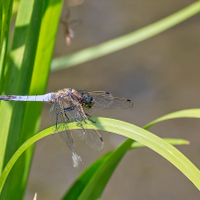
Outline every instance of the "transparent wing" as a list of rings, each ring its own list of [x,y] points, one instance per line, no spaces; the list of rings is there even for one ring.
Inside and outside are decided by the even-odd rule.
[[[72,156],[73,164],[74,167],[78,167],[80,162],[82,161],[81,157],[76,154],[75,150],[74,143],[72,135],[72,132],[69,130],[67,122],[67,116],[64,115],[64,113],[63,106],[56,102],[51,107],[49,113],[52,124],[56,125],[56,127],[55,131],[59,131],[59,129],[63,128],[66,130],[64,131],[59,132],[60,137],[64,140],[69,148],[72,152]]]
[[[109,92],[103,91],[92,91],[92,92],[84,90],[79,90],[79,92],[92,96],[95,101],[93,106],[90,108],[89,109],[85,108],[85,111],[93,112],[94,111],[105,108],[113,109],[116,108],[129,108],[133,106],[133,102],[131,100],[123,98],[113,97]]]
[[[102,150],[104,145],[103,140],[101,136],[97,130],[93,129],[84,129],[83,125],[84,123],[89,124],[89,125],[94,127],[95,128],[93,124],[96,122],[92,122],[83,116],[83,113],[82,113],[75,108],[76,109],[66,111],[66,115],[67,115],[69,119],[75,119],[77,122],[77,126],[81,126],[82,129],[77,129],[73,130],[85,143],[94,149],[98,150],[98,151]]]
[[[90,123],[91,126],[93,126],[91,122],[86,118],[85,119],[85,114],[80,111],[78,111],[77,107],[65,107],[63,111],[62,106],[63,105],[57,104],[59,103],[54,103],[50,109],[50,118],[52,122],[52,123],[57,125],[57,131],[62,128],[65,128],[66,131],[59,133],[61,137],[66,143],[72,152],[75,152],[74,143],[72,135],[73,131],[74,132],[88,145],[94,149],[98,150],[102,150],[103,148],[103,140],[101,136],[98,132],[98,131],[91,129],[84,129],[82,123]],[[77,126],[81,126],[82,129],[76,129],[72,131],[71,132],[68,128],[67,120],[73,120],[77,121]],[[58,126],[58,123],[62,123],[60,124]]]
[[[60,104],[56,102],[51,107],[49,113],[52,124],[56,125],[56,127],[55,131],[59,131],[60,129],[64,129],[67,131],[61,131],[63,132],[58,134],[61,136],[61,137],[66,143],[69,148],[72,152],[75,152],[74,144],[72,135],[69,129],[68,128],[67,120],[61,105]]]
[[[49,114],[50,120],[53,125],[57,125],[61,122],[63,121],[63,116],[62,118],[60,114],[62,110],[59,104],[56,102],[55,104],[54,102],[49,111]]]
[[[93,129],[87,129],[83,130],[77,129],[78,130],[73,130],[87,145],[96,150],[101,151],[103,149],[104,145],[103,139],[97,130]]]

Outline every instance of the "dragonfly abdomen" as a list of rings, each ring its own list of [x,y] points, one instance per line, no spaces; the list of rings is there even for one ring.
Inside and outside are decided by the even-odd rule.
[[[49,102],[51,101],[52,95],[51,93],[46,93],[48,94],[42,95],[25,96],[13,95],[4,95],[0,96],[0,100],[9,101],[34,101]]]

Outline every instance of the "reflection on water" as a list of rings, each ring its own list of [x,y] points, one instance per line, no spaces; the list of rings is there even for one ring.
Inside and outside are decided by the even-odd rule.
[[[155,37],[129,48],[75,67],[52,73],[49,80],[48,92],[53,91],[67,87],[72,88],[92,90],[106,90],[117,96],[128,98],[134,101],[134,109],[126,110],[107,110],[92,114],[96,116],[110,117],[123,120],[142,126],[154,119],[168,113],[183,109],[199,107],[200,97],[199,89],[200,81],[199,76],[200,72],[199,63],[200,43],[199,36],[200,30],[199,15]],[[154,22],[192,3],[186,0],[180,2],[168,1],[104,1],[95,1],[87,0],[83,5],[71,9],[71,17],[83,20],[83,25],[74,27],[76,35],[70,48],[66,47],[62,26],[59,30],[54,56],[69,54],[76,51],[108,40],[125,34]],[[161,157],[150,150],[145,148],[131,151],[124,158],[110,180],[103,194],[102,199],[134,199],[146,199],[150,200],[163,199],[199,199],[196,188],[175,168]],[[97,152],[90,149],[80,140],[76,139],[77,151],[81,153],[84,163],[78,170],[73,169],[71,162],[71,153],[60,140],[56,140],[57,136],[48,137],[37,143],[26,198],[30,200],[34,193],[38,192],[38,199],[59,200],[69,186],[84,169],[95,160],[122,142],[124,138],[113,134],[102,133],[106,145],[102,152]],[[200,150],[199,139],[199,120],[183,119],[164,122],[149,129],[154,133],[162,137],[172,137],[188,139],[193,145],[178,147],[185,154],[198,166],[200,166],[199,155]],[[49,106],[44,104],[41,128],[51,125],[47,118]]]

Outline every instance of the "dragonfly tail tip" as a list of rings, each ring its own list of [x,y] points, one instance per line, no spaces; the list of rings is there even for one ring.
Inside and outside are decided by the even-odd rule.
[[[79,167],[79,165],[82,161],[81,157],[79,156],[74,152],[72,154],[73,165],[75,168]]]

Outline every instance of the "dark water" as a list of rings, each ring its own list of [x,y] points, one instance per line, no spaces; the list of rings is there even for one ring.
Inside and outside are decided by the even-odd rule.
[[[49,80],[48,91],[56,91],[66,87],[91,90],[106,90],[117,96],[132,99],[134,103],[134,108],[126,110],[106,110],[94,114],[94,116],[110,117],[122,120],[141,126],[163,115],[179,110],[200,107],[200,69],[199,65],[200,45],[200,28],[199,24],[200,14],[175,27],[146,41],[112,54],[72,68],[52,73]],[[175,2],[171,0],[167,1],[162,0],[146,1],[107,1],[87,0],[80,6],[71,8],[71,19],[81,19],[83,23],[72,27],[76,35],[70,47],[66,47],[62,26],[60,26],[55,50],[54,57],[68,54],[86,48],[131,32],[145,26],[171,14],[189,5],[194,1],[185,0]],[[128,199],[147,200],[189,199],[198,200],[200,195],[198,191],[189,180],[170,163],[149,149],[145,148],[130,151],[123,159],[115,171],[103,194],[102,199]],[[59,200],[66,190],[85,168],[102,155],[120,145],[125,138],[109,133],[102,133],[106,145],[102,152],[93,151],[78,139],[76,141],[76,148],[83,160],[83,165],[77,170],[72,167],[71,153],[57,136],[47,137],[37,143],[26,196],[27,200],[33,198],[34,193],[38,192],[38,199]],[[177,147],[200,169],[200,121],[196,119],[178,119],[159,123],[149,130],[161,137],[183,138],[190,141],[191,145]],[[44,104],[41,128],[49,126],[48,110],[51,106]]]

